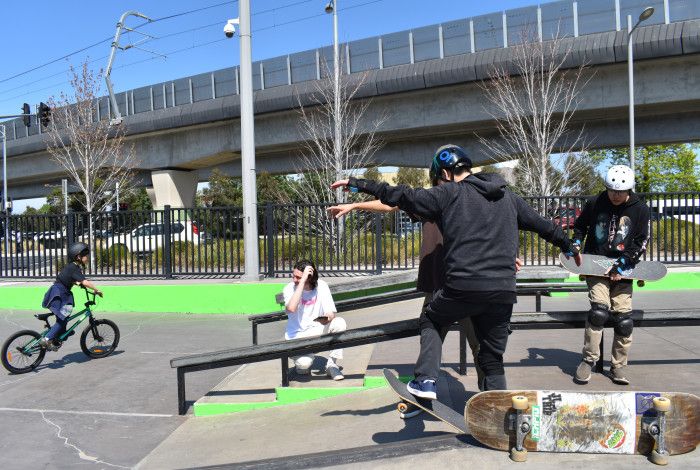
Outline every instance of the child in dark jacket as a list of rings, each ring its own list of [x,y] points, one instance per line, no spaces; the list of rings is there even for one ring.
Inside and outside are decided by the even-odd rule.
[[[86,279],[82,269],[87,262],[89,254],[89,248],[87,244],[80,242],[75,242],[68,248],[68,262],[57,276],[56,280],[47,291],[42,302],[42,307],[49,309],[55,315],[56,320],[45,336],[40,341],[41,346],[50,350],[57,350],[60,345],[59,337],[66,331],[67,323],[75,303],[71,290],[74,285],[79,285],[83,287],[93,289],[97,295],[102,296],[102,292],[90,281]]]

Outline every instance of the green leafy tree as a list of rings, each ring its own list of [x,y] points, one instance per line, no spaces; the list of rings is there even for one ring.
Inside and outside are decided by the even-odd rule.
[[[234,206],[242,207],[242,185],[240,179],[226,175],[217,168],[215,168],[210,175],[209,184],[209,188],[204,188],[201,192],[201,200],[205,206],[211,207]]]
[[[428,178],[424,169],[420,168],[400,167],[396,175],[393,180],[394,184],[398,185],[401,184],[410,186],[416,188],[420,188],[426,186],[428,183]]]
[[[696,191],[700,190],[700,161],[698,155],[700,148],[697,144],[673,144],[669,145],[656,145],[637,148],[635,154],[636,192],[657,192]],[[629,165],[628,149],[617,148],[598,151],[612,164],[624,164]]]
[[[154,209],[150,198],[145,188],[138,188],[130,191],[121,197],[120,204],[124,204],[128,210],[143,211],[149,211]]]

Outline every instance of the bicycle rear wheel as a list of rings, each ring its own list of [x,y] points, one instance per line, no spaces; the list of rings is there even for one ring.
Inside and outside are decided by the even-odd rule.
[[[80,341],[81,349],[88,357],[95,358],[100,358],[105,357],[112,353],[117,347],[120,337],[119,329],[115,323],[106,319],[100,319],[93,322],[84,329],[81,335]]]
[[[47,351],[39,345],[38,341],[41,337],[40,333],[30,330],[23,330],[15,333],[6,340],[2,347],[2,354],[1,361],[3,366],[10,372],[16,374],[20,374],[29,372],[35,369],[42,361]]]

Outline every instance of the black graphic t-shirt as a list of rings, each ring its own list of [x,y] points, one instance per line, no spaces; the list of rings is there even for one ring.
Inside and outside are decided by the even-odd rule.
[[[635,264],[646,250],[649,234],[649,207],[633,192],[626,203],[616,206],[611,203],[606,190],[597,196],[588,200],[574,226],[574,238],[584,242],[583,253],[594,254],[617,258],[623,255]]]
[[[76,282],[81,282],[85,280],[85,276],[81,268],[77,263],[72,262],[69,263],[61,270],[56,279],[56,281],[62,284],[69,290],[74,286]]]

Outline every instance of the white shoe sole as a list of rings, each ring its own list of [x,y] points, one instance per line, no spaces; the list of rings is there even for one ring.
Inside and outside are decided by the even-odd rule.
[[[412,388],[407,385],[407,390],[414,396],[430,400],[437,400],[436,393],[430,392],[425,392],[417,390]]]

